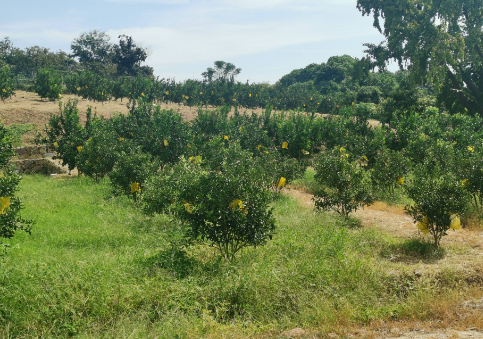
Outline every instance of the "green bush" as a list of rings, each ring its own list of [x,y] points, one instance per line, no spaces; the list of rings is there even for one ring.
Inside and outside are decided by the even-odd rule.
[[[46,68],[42,68],[44,69],[39,70],[35,79],[34,86],[33,85],[34,92],[38,94],[42,98],[47,98],[52,101],[60,98],[63,91],[62,79],[58,73]]]
[[[119,155],[117,161],[109,175],[111,181],[111,185],[114,187],[115,191],[128,196],[136,198],[138,194],[144,190],[144,185],[148,178],[156,174],[160,166],[158,160],[153,160],[151,155],[148,153],[143,153],[139,147],[131,149],[129,152],[122,151]]]
[[[11,144],[11,140],[7,130],[0,123],[0,239],[6,239],[14,237],[15,232],[21,230],[30,233],[31,227],[33,223],[31,220],[22,219],[19,214],[22,208],[22,204],[19,198],[15,196],[15,192],[18,191],[18,187],[21,177],[15,173],[13,169],[8,163],[9,158],[13,155]],[[4,255],[7,245],[0,241],[0,254]]]
[[[87,118],[85,128],[80,122],[80,118],[76,100],[72,101],[69,100],[66,104],[59,103],[60,114],[54,114],[50,117],[48,125],[44,129],[45,135],[38,134],[36,141],[39,144],[46,144],[57,152],[55,159],[62,159],[63,165],[67,165],[70,171],[77,166],[77,156],[79,152],[79,147],[83,147],[84,143],[88,140],[92,121],[91,108],[87,109]]]
[[[76,163],[79,171],[84,174],[97,180],[103,177],[111,172],[122,151],[132,148],[132,142],[125,140],[116,133],[111,127],[108,121],[102,120],[94,120],[89,131],[87,141],[81,146],[77,147]]]
[[[399,152],[384,148],[383,148],[381,152],[376,155],[374,164],[371,173],[371,177],[373,188],[380,190],[387,196],[394,194],[394,189],[399,185],[404,185],[405,178],[409,170],[410,166],[409,160],[405,157],[403,152]]]
[[[199,161],[182,158],[178,164],[166,168],[158,175],[149,180],[142,197],[144,202],[146,211],[159,213],[169,211],[174,214],[188,225],[187,236],[193,240],[207,241],[210,245],[215,247],[226,260],[232,260],[237,252],[246,247],[264,245],[272,236],[275,229],[275,221],[268,205],[270,201],[269,184],[260,173],[264,171],[255,162],[249,152],[241,150],[239,146],[233,145],[228,148],[220,150],[223,154],[223,165],[217,170],[205,170]]]
[[[350,213],[362,206],[369,205],[374,202],[374,197],[371,192],[364,170],[357,162],[350,162],[348,154],[343,147],[322,153],[314,160],[314,167],[316,171],[314,178],[320,186],[316,191],[313,198],[317,209],[326,210],[333,210],[343,217],[347,219]]]
[[[13,78],[10,68],[6,65],[2,67],[0,67],[0,98],[3,102],[4,101],[16,94],[13,90],[15,84]]]
[[[453,173],[448,172],[447,168],[440,164],[425,163],[416,166],[413,176],[404,187],[405,187],[408,197],[414,201],[414,205],[408,205],[404,208],[408,214],[413,217],[414,221],[418,223],[418,227],[424,234],[428,233],[433,237],[435,248],[439,247],[441,238],[445,235],[450,228],[460,229],[460,218],[466,210],[469,198],[469,194],[464,185]]]

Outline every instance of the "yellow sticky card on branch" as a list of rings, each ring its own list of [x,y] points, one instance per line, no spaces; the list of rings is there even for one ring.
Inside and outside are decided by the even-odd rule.
[[[183,205],[184,205],[186,212],[191,213],[189,214],[193,214],[193,208],[192,204],[188,203],[184,203]]]
[[[5,214],[7,209],[10,207],[10,197],[0,197],[0,214]]]
[[[288,142],[283,142],[282,145],[282,149],[288,149]]]
[[[229,207],[235,210],[238,209],[243,212],[244,210],[245,212],[245,206],[243,201],[239,199],[235,199],[237,200],[233,200],[229,205]]]
[[[286,178],[282,177],[281,177],[278,184],[278,188],[281,188],[285,186],[286,182]]]
[[[165,139],[164,142],[164,146],[166,146],[166,148],[169,144],[168,140]]]
[[[140,185],[139,183],[135,182],[131,184],[131,193],[133,194],[137,192],[141,192]]]
[[[454,214],[450,216],[450,220],[451,220],[450,224],[450,228],[456,230],[460,230],[461,228],[461,222],[459,217],[455,214]]]
[[[428,226],[428,218],[425,216],[422,221],[417,224],[417,226],[420,230],[422,233],[426,235],[429,231]]]

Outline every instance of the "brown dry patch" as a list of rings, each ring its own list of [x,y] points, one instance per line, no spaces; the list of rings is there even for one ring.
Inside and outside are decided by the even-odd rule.
[[[24,124],[34,124],[42,126],[48,123],[49,117],[53,114],[59,112],[59,101],[48,101],[48,99],[41,99],[36,93],[21,91],[16,91],[16,95],[10,99],[4,102],[0,102],[0,118],[6,126],[15,123]],[[116,101],[112,100],[105,103],[89,101],[75,95],[65,94],[60,102],[66,102],[69,100],[78,100],[78,106],[82,121],[85,121],[86,113],[88,107],[92,107],[93,112],[100,116],[108,118],[114,114],[128,114],[127,101],[126,99]],[[193,119],[197,116],[197,107],[191,107],[173,103],[167,104],[163,103],[159,105],[163,109],[173,109],[179,111],[185,120],[189,121]],[[246,110],[249,112],[254,112],[259,114],[265,110],[263,108]],[[207,109],[215,109],[211,105]],[[232,113],[234,112],[234,108],[232,108]]]
[[[393,272],[417,272],[427,279],[438,279],[447,272],[458,272],[462,280],[471,284],[483,284],[483,231],[472,229],[463,229],[458,231],[450,230],[441,242],[442,247],[446,250],[446,254],[441,258],[423,258],[396,251],[387,257],[387,270]],[[376,228],[393,237],[408,240],[416,238],[421,238],[431,241],[430,235],[424,236],[420,233],[412,219],[404,213],[402,207],[387,205],[381,201],[371,206],[357,211],[352,215],[361,220],[362,227]],[[313,208],[312,194],[292,189],[285,189],[284,193],[298,200],[302,206]]]

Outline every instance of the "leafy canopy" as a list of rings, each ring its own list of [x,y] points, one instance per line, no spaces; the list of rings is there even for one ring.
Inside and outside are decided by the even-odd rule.
[[[373,66],[384,67],[390,59],[396,60],[402,69],[406,64],[410,72],[414,84],[433,83],[439,95],[439,102],[448,108],[455,110],[467,110],[469,114],[483,113],[483,51],[481,46],[482,36],[483,18],[482,14],[483,0],[443,0],[439,1],[425,0],[416,1],[410,0],[393,0],[389,1],[371,0],[357,0],[357,8],[365,15],[374,15],[374,26],[385,36],[386,41],[378,45],[367,44],[368,48],[367,52],[372,59]]]

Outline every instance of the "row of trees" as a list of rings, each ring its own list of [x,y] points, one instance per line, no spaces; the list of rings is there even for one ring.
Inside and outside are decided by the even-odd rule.
[[[104,31],[94,30],[82,34],[71,42],[71,54],[63,51],[52,52],[50,49],[38,46],[29,47],[22,49],[14,46],[12,41],[7,37],[0,41],[0,66],[9,65],[15,75],[23,75],[27,77],[34,77],[40,69],[47,68],[63,73],[67,73],[79,70],[89,70],[108,77],[124,75],[134,76],[140,74],[151,77],[154,71],[151,67],[142,65],[148,55],[147,50],[137,45],[131,37],[124,35],[118,36],[119,44],[112,44],[109,37]]]
[[[317,172],[315,198],[317,209],[334,210],[346,217],[360,206],[370,204],[378,197],[391,197],[397,189],[415,202],[406,208],[423,233],[431,233],[436,247],[450,228],[459,229],[469,207],[478,212],[482,206],[483,178],[481,174],[481,158],[483,143],[482,119],[459,114],[452,116],[427,107],[424,112],[395,115],[385,127],[372,128],[365,117],[358,116],[352,106],[340,110],[339,115],[324,117],[298,112],[274,114],[269,107],[262,115],[235,112],[230,118],[228,105],[213,111],[200,109],[196,118],[189,123],[184,121],[179,113],[154,106],[149,102],[142,102],[127,116],[122,115],[105,120],[93,118],[89,111],[86,125],[81,127],[76,103],[68,103],[58,115],[53,116],[42,142],[55,147],[58,155],[70,168],[76,167],[83,173],[96,179],[108,175],[116,191],[134,198],[148,213],[172,213],[186,222],[188,235],[194,240],[207,240],[229,259],[239,248],[222,236],[232,235],[243,236],[244,229],[238,222],[245,222],[244,213],[249,210],[256,214],[267,211],[267,200],[260,201],[258,213],[255,202],[257,194],[269,194],[270,189],[279,190],[295,178],[300,177],[311,159]],[[228,240],[247,246],[262,244],[273,231],[260,225],[249,229],[255,237],[247,241],[235,237]]]

